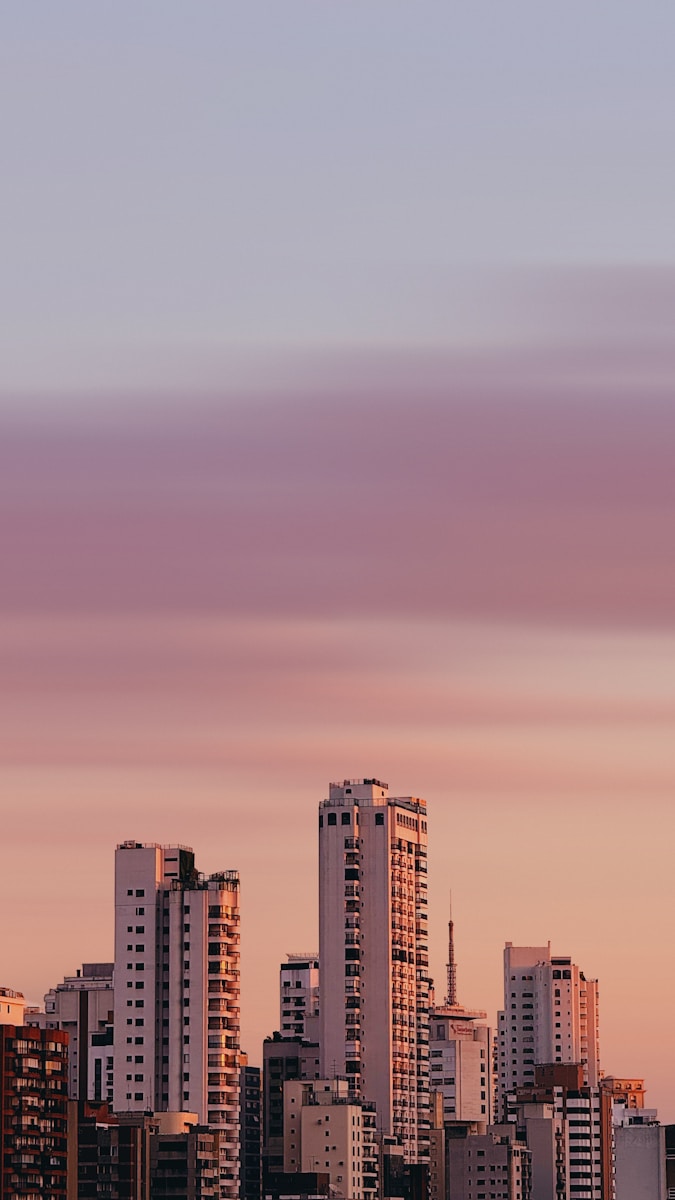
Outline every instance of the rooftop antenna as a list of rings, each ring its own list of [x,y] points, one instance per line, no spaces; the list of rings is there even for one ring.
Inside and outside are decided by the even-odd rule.
[[[454,1007],[457,1003],[457,989],[456,968],[454,948],[454,923],[452,917],[452,894],[450,891],[450,906],[448,928],[448,951],[447,974],[447,986],[446,1005]]]

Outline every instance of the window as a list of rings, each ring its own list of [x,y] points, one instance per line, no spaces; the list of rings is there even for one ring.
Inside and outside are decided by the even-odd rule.
[[[375,824],[382,826],[384,825],[384,813],[376,813],[375,818]]]
[[[135,911],[136,912],[136,916],[144,916],[145,914],[145,908],[143,907],[137,907]]]
[[[341,815],[341,823],[343,826],[351,824],[351,816],[349,812],[343,812]]]
[[[329,813],[328,816],[328,822],[327,822],[329,826],[335,826],[337,823],[337,818],[336,813]]]
[[[143,888],[139,889],[136,889],[136,893],[135,893],[137,898],[145,896],[145,892]]]

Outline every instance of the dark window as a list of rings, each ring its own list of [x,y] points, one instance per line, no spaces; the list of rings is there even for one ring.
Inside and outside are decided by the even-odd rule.
[[[142,888],[140,889],[136,889],[136,897],[144,897],[145,893],[144,889]]]
[[[376,813],[375,818],[375,825],[384,825],[384,813]]]
[[[341,825],[351,825],[351,816],[349,812],[343,812],[341,815]]]
[[[337,823],[337,817],[335,813],[329,813],[328,816],[328,822],[327,822],[329,826],[335,826]]]

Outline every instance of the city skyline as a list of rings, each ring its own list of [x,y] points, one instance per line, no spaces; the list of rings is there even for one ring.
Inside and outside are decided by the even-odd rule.
[[[429,967],[440,1003],[445,992],[446,922],[452,889],[458,1002],[497,1024],[504,945],[550,947],[599,981],[601,1065],[619,1078],[645,1078],[648,1105],[675,1122],[675,1041],[664,1035],[673,992],[675,729],[675,160],[666,148],[675,141],[675,7],[615,3],[608,12],[576,0],[556,9],[526,0],[514,6],[365,4],[188,7],[175,0],[140,5],[69,0],[55,8],[14,5],[2,16],[3,244],[0,278],[0,985],[22,990],[32,1004],[87,962],[103,967],[113,959],[113,848],[128,841],[194,846],[204,875],[234,869],[242,881],[242,1047],[259,1063],[261,1040],[278,1026],[278,969],[288,953],[319,948],[316,810],[332,779],[376,778],[429,803]],[[458,1054],[448,1035],[438,1062]],[[91,1069],[107,1070],[103,1043]]]
[[[248,1053],[250,1062],[256,1066],[261,1059],[261,1042],[280,1026],[278,973],[280,964],[294,950],[289,949],[271,962],[265,962],[265,969],[247,980],[246,963],[261,959],[259,947],[247,943],[246,931],[247,927],[245,905],[244,901],[242,926],[244,933],[242,952],[242,1030],[240,1043],[243,1050]],[[649,1054],[644,1054],[641,1061],[639,1048],[633,1051],[630,1065],[625,1061],[627,1056],[624,1028],[621,1023],[624,1011],[623,1004],[609,993],[601,977],[602,1002],[600,1008],[600,1058],[603,1072],[613,1075],[645,1077],[650,1106],[658,1108],[663,1121],[668,1121],[669,1087],[664,1087],[659,1099],[658,1087],[654,1087],[648,1070]],[[509,945],[508,941],[496,947],[499,978],[495,993],[497,997],[495,1008],[490,1003],[490,989],[486,988],[483,995],[474,995],[475,983],[471,976],[475,968],[476,957],[475,950],[466,957],[470,972],[468,982],[465,976],[461,951],[458,966],[458,1003],[469,1009],[487,1009],[486,1020],[493,1030],[495,1038],[498,1025],[498,1011],[503,1001],[501,989],[503,969],[501,963],[503,947]],[[436,911],[436,896],[439,890],[434,885],[432,866],[430,878],[429,924],[431,933],[430,940],[432,946],[430,974],[435,986],[435,1004],[442,1010],[446,981],[446,962],[434,964],[434,958],[439,956],[439,942],[438,935],[441,927],[446,930],[447,905],[445,913]],[[36,996],[26,992],[25,987],[13,980],[4,984],[24,992],[26,1003],[42,1006],[43,995]],[[97,954],[82,954],[78,961],[78,967],[87,960],[103,962],[102,946],[98,944],[95,948]],[[45,988],[45,992],[57,985],[59,979],[70,972],[70,966],[63,966],[50,980]],[[614,1011],[614,1021],[618,1021],[618,1028],[613,1031],[611,1015],[609,1037],[605,1036],[605,1010]],[[557,952],[564,945],[566,953],[569,949],[576,959],[582,957],[569,942],[562,943],[556,938]],[[588,950],[584,950],[583,960],[588,971],[587,953],[592,950],[592,938],[587,938],[584,943]],[[460,928],[459,945],[468,951],[472,950]],[[495,963],[484,963],[482,967],[487,968],[482,977],[489,978]],[[315,919],[318,930],[319,904],[317,895],[315,902]],[[269,978],[273,978],[271,990],[261,995],[261,989],[267,989]],[[447,933],[442,953],[447,960]],[[255,994],[259,1004],[251,1003],[251,998]],[[598,974],[593,963],[593,977],[597,978]],[[436,839],[432,837],[430,845],[432,851]],[[171,844],[163,844],[164,849],[171,849]],[[483,940],[482,946],[490,942],[488,938]],[[290,929],[286,941],[291,940]],[[222,877],[222,871],[214,877]],[[456,889],[454,893],[455,905],[457,893]],[[127,845],[137,844],[130,840]],[[435,857],[431,852],[431,863]],[[617,1044],[619,1048],[618,1056],[616,1050]]]

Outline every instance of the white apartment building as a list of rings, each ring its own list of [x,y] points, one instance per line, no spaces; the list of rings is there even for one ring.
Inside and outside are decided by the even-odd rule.
[[[567,957],[552,957],[550,943],[542,947],[517,947],[507,942],[504,953],[504,1008],[498,1016],[497,1116],[503,1119],[506,1093],[534,1084],[535,1066],[539,1064],[582,1064],[584,1085],[597,1087],[599,1078],[598,981],[587,980],[583,972]]]
[[[117,847],[115,880],[114,1103],[115,1111],[187,1111],[197,1113],[199,1122],[221,1131],[221,1197],[239,1196],[239,877],[233,870],[206,876],[197,873],[191,848],[130,842]]]
[[[356,1097],[375,1103],[382,1132],[400,1137],[407,1162],[424,1161],[428,1156],[429,1100],[428,1018],[429,998],[427,917],[427,818],[425,801],[409,797],[390,797],[387,785],[375,779],[355,779],[329,785],[329,797],[319,805],[320,964],[321,968],[320,1039],[323,1078],[347,1077]]]
[[[377,1193],[377,1155],[375,1106],[356,1101],[350,1096],[347,1080],[317,1080],[312,1082],[288,1081],[284,1084],[284,1172],[327,1172],[330,1176],[330,1195],[348,1200],[374,1200]]]
[[[492,1044],[491,1031],[485,1023],[487,1014],[483,1011],[466,1009],[459,1005],[432,1007],[429,1018],[430,1048],[430,1088],[442,1095],[444,1122],[473,1122],[490,1123],[492,1111]]]
[[[319,1017],[319,960],[317,954],[288,954],[286,963],[280,965],[280,1020],[279,1029],[283,1036],[300,1036],[311,1041],[319,1035],[318,1021]]]
[[[67,976],[46,994],[44,1012],[29,1010],[26,1014],[26,1024],[46,1028],[62,1029],[68,1033],[68,1097],[74,1100],[113,1101],[113,1040],[114,970],[112,963],[86,963],[72,976]]]

